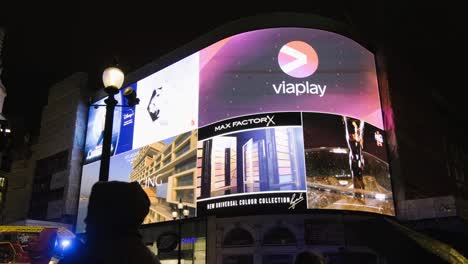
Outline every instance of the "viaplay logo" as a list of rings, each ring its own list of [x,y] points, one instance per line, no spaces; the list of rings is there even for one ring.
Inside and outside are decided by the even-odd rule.
[[[307,43],[300,41],[292,41],[281,47],[278,56],[278,63],[283,72],[295,78],[305,78],[310,76],[317,70],[319,62],[317,52]],[[308,81],[304,81],[297,83],[291,83],[284,81],[277,85],[273,84],[273,88],[277,94],[294,94],[297,96],[304,94],[319,95],[320,97],[324,96],[326,89],[326,85],[315,84]]]
[[[300,41],[292,41],[283,46],[280,50],[278,56],[278,62],[281,69],[287,74],[293,77],[299,78],[303,78],[307,77],[311,75],[317,70],[318,66],[318,56],[315,50],[311,46],[304,42]]]

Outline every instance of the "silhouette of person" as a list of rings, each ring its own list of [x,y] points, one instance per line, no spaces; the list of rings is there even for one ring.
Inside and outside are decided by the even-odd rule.
[[[149,101],[149,103],[147,107],[147,110],[153,122],[159,119],[160,109],[159,102],[159,98],[162,88],[161,86],[153,91]]]
[[[67,256],[58,263],[63,264],[75,264],[79,263],[100,264],[129,264],[133,263],[150,264],[160,264],[159,260],[144,244],[139,233],[138,228],[141,224],[149,211],[150,202],[146,194],[138,183],[134,182],[130,183],[114,181],[109,182],[97,182],[92,188],[89,200],[87,216],[85,220],[86,226],[86,242],[82,244],[77,243],[75,252]]]
[[[325,260],[324,259],[321,255],[311,252],[307,251],[303,251],[297,255],[294,263],[297,264],[325,264]]]
[[[349,150],[349,160],[351,172],[353,180],[354,189],[364,190],[365,186],[363,177],[364,161],[363,151],[363,146],[364,122],[356,119],[344,117],[344,120],[346,132],[346,138]],[[357,194],[356,197],[362,200],[363,194]]]

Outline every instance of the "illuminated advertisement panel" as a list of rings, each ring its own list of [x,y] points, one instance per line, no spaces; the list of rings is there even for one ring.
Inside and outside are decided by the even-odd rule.
[[[305,181],[304,146],[300,113],[268,113],[264,114],[245,116],[220,122],[199,129],[199,134],[197,174],[197,197],[199,213],[209,213],[228,209],[232,212],[240,209],[245,211],[247,207],[261,209],[267,208],[274,209],[287,209],[292,206],[291,197],[295,196],[304,198],[306,190]],[[301,205],[305,205],[305,201]]]
[[[102,148],[104,133],[104,127],[106,111],[106,108],[100,105],[105,105],[104,100],[103,99],[96,102],[97,107],[90,107],[88,115],[89,117],[86,136],[85,151],[85,163],[89,163],[100,159],[102,152]],[[114,112],[114,121],[112,130],[111,149],[111,154],[115,153],[115,151],[120,133],[121,116],[121,110],[117,108]],[[119,105],[121,102],[122,94],[118,93],[115,97]]]
[[[307,192],[307,204],[309,209],[334,209],[364,211],[391,215],[395,214],[394,209],[388,160],[383,136],[384,131],[370,124],[358,119],[343,116],[315,113],[303,113],[304,144],[305,150]]]
[[[299,28],[278,28],[252,31],[227,38],[205,49],[200,52],[200,84],[199,121],[200,126],[238,116],[267,112],[290,111],[318,112],[345,115],[361,119],[379,128],[383,128],[382,116],[373,54],[351,39],[327,31]]]
[[[133,150],[111,157],[109,176],[109,181],[139,182],[150,199],[151,204],[149,213],[144,221],[145,224],[166,221],[172,219],[172,210],[174,210],[180,199],[186,205],[190,212],[190,217],[195,215],[196,202],[195,198],[197,135],[196,129],[194,130],[150,144],[138,149]],[[88,202],[92,185],[98,181],[99,175],[100,161],[85,165],[83,168],[77,225],[76,232],[83,232],[85,227],[84,220],[86,216]]]
[[[133,148],[138,148],[154,142],[192,130],[197,128],[198,122],[198,64],[199,66],[198,54],[194,54],[142,80],[137,82],[137,94],[140,99],[140,103],[135,108],[135,121],[133,137]]]
[[[157,141],[189,131],[197,128],[198,120],[198,54],[194,54],[150,76],[130,85],[137,93],[140,103],[134,107],[115,107],[111,149],[111,155],[115,155],[147,145]],[[106,110],[104,99],[100,99],[90,107],[85,150],[85,164],[99,160],[101,156],[105,116]],[[123,88],[116,96],[117,104],[122,106],[122,100],[127,101],[123,96]]]
[[[299,28],[278,28],[253,31],[233,36],[216,43],[200,52],[199,141],[199,179],[198,214],[257,213],[285,209],[300,211],[304,209],[336,209],[362,211],[394,215],[394,208],[384,134],[380,100],[373,54],[354,41],[340,35],[324,31]],[[266,118],[274,115],[295,114],[300,116],[301,144],[288,144],[291,148],[303,150],[303,155],[298,155],[289,149],[283,153],[272,135],[281,135],[277,128],[241,131],[204,140],[207,129],[230,132],[243,129],[241,119],[251,120],[253,114],[260,118],[260,112]],[[296,177],[303,177],[306,185],[303,189],[291,184]],[[276,156],[282,156],[281,164],[286,167],[276,170]],[[288,131],[286,141],[291,140],[293,133],[299,138],[299,133]],[[286,178],[276,177],[287,167]],[[286,166],[292,160],[295,166]],[[283,183],[288,183],[282,188],[277,188]]]
[[[251,31],[232,36],[217,42],[133,84],[141,101],[135,108],[125,107],[115,111],[110,180],[139,181],[146,190],[155,208],[146,223],[167,220],[170,216],[170,208],[179,198],[190,208],[193,215],[229,213],[233,214],[281,211],[286,212],[326,209],[351,210],[394,215],[394,207],[376,70],[373,54],[356,42],[338,34],[321,30],[302,28],[274,28]],[[90,190],[86,179],[98,178],[103,112],[91,106],[86,143],[86,164],[83,169],[82,195]],[[190,146],[174,146],[180,136],[190,138]],[[190,151],[190,156],[177,157],[179,148]],[[162,145],[173,146],[172,150],[162,150]],[[126,157],[132,157],[132,161],[122,162]],[[124,162],[128,169],[120,168]]]

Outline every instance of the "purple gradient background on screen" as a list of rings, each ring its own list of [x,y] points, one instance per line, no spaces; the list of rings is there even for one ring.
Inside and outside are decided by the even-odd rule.
[[[349,116],[361,119],[373,125],[383,129],[383,124],[374,58],[373,54],[357,43],[346,37],[333,33],[320,30],[299,28],[278,28],[253,31],[237,35],[224,40],[202,50],[200,56],[199,127],[218,121],[238,116],[263,112],[296,111],[330,113]],[[278,64],[278,53],[282,46],[291,41],[304,41],[314,48],[318,55],[319,64],[315,73],[308,77],[302,78],[295,78],[283,73]],[[303,94],[299,96],[292,94],[276,94],[271,84],[278,85],[284,81],[288,83],[296,83],[307,82],[328,86],[324,96]]]

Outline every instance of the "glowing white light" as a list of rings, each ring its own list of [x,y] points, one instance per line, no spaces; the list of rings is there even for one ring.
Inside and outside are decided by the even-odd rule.
[[[104,87],[113,87],[119,90],[122,86],[124,81],[124,76],[123,72],[119,69],[115,67],[110,67],[106,69],[105,70],[102,77],[104,85]]]
[[[329,151],[333,153],[346,154],[347,152],[347,150],[343,148],[334,148]]]
[[[386,196],[385,194],[377,193],[376,195],[375,193],[375,198],[379,200],[385,200]]]
[[[348,183],[348,181],[346,180],[339,180],[339,184],[342,185],[347,185]]]
[[[189,216],[190,212],[188,209],[184,209],[183,212],[183,214],[185,217]]]
[[[64,249],[70,246],[71,242],[70,240],[64,240],[60,242],[62,243],[61,244],[62,248],[64,248]]]
[[[177,211],[173,211],[172,213],[172,217],[175,218],[179,217],[178,216],[178,212]]]

